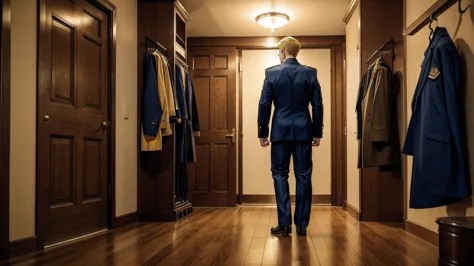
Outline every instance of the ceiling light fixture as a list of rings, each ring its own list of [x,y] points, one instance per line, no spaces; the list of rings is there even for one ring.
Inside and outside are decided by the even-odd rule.
[[[290,18],[289,16],[283,13],[273,12],[269,12],[258,15],[255,20],[262,27],[271,29],[273,33],[275,28],[279,28],[285,25],[289,22]]]

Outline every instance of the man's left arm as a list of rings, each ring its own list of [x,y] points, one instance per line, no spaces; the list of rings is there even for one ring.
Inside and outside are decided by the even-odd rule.
[[[271,112],[271,108],[273,100],[273,93],[271,85],[268,76],[268,71],[265,71],[265,78],[264,83],[262,88],[258,111],[258,136],[261,140],[263,139],[267,139],[269,135],[269,127],[268,125],[270,121]]]
[[[315,70],[314,80],[312,81],[313,90],[311,102],[312,108],[313,129],[312,127],[313,135],[313,146],[319,146],[319,142],[323,135],[323,128],[324,124],[323,123],[324,111],[322,95],[321,91],[321,87],[317,77],[317,71]]]

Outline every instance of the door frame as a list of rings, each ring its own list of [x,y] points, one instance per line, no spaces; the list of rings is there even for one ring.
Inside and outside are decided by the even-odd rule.
[[[108,135],[108,170],[107,183],[108,187],[107,208],[107,226],[108,230],[116,228],[117,224],[116,209],[116,194],[115,190],[116,178],[115,168],[116,158],[115,150],[116,142],[116,127],[115,123],[116,119],[116,34],[116,6],[109,0],[86,0],[106,12],[109,20],[108,39],[108,60],[109,74],[108,72],[109,85],[108,106],[109,110],[108,119],[110,123]],[[38,16],[37,21],[38,25],[37,32],[37,68],[36,72],[37,78],[37,95],[39,92],[39,85],[40,81],[39,76],[39,69],[40,55],[39,51],[41,31],[42,25],[45,24],[46,17],[45,10],[46,0],[38,0]],[[40,250],[44,249],[45,232],[39,225],[43,223],[44,219],[44,214],[38,211],[39,205],[36,198],[35,223],[35,228],[37,240],[35,249]],[[36,193],[39,194],[38,189],[38,163],[36,166]],[[36,156],[38,156],[38,134],[39,128],[37,123],[37,133]],[[39,98],[37,96],[37,107]],[[39,116],[36,117],[38,122]]]
[[[10,190],[9,186],[10,182],[9,168],[10,160],[10,81],[10,76],[11,38],[11,0],[2,0],[1,14],[2,24],[1,32],[0,55],[1,72],[0,73],[0,218],[0,261],[8,259],[10,252],[9,232],[10,210]]]
[[[332,131],[331,156],[331,205],[342,206],[346,200],[346,196],[345,189],[347,181],[346,170],[346,106],[345,101],[346,95],[346,91],[344,79],[344,55],[345,35],[339,36],[295,36],[301,44],[301,49],[330,49],[331,53],[331,100],[332,104],[331,111],[331,127]],[[239,67],[242,60],[242,50],[271,49],[277,48],[274,44],[284,37],[270,37],[262,36],[260,37],[188,37],[188,50],[192,47],[235,47],[238,53],[236,63],[237,79],[239,83],[237,94],[239,105],[237,112],[239,116],[237,121],[238,125],[238,140],[237,144],[238,158],[238,173],[237,177],[238,181],[238,191],[236,197],[236,203],[243,204],[243,162],[242,153],[243,149],[242,144],[243,139],[242,126],[242,114],[243,110],[242,101],[242,76]],[[342,108],[336,109],[336,102],[338,102]],[[340,94],[335,93],[339,88]]]

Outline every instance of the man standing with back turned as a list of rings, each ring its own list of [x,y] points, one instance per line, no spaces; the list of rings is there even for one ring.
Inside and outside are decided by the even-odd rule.
[[[271,169],[274,181],[274,187],[276,196],[278,216],[278,224],[271,229],[271,234],[290,235],[292,222],[288,179],[289,175],[290,156],[293,155],[294,170],[296,178],[296,206],[294,220],[298,235],[306,235],[307,228],[310,219],[312,192],[312,146],[319,146],[323,128],[323,106],[320,85],[318,81],[316,69],[301,65],[296,58],[300,49],[300,43],[292,37],[287,37],[278,42],[280,65],[266,69],[265,78],[259,103],[258,118],[258,135],[262,148],[270,145],[268,138],[272,102],[275,107],[272,122],[271,139]],[[310,102],[312,106],[312,120],[309,111]]]

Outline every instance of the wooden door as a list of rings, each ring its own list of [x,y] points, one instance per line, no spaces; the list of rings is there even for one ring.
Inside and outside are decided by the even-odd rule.
[[[39,244],[47,245],[103,229],[107,228],[107,208],[108,138],[108,90],[109,86],[108,61],[108,19],[106,13],[84,0],[67,1],[43,0],[40,8],[39,51],[39,66],[37,154],[38,229]]]
[[[189,61],[191,67],[201,125],[200,137],[196,138],[196,154],[197,162],[191,165],[189,173],[190,181],[191,201],[194,206],[236,206],[236,200],[236,111],[236,48],[189,48]]]

